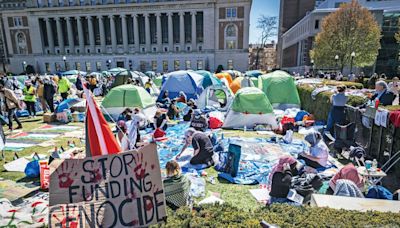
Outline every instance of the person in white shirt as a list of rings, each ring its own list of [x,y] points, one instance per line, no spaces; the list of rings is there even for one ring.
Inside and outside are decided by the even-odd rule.
[[[397,101],[396,100],[395,104],[400,104],[400,99],[399,95],[400,91],[400,82],[398,77],[394,77],[392,81],[388,85],[388,90],[392,92],[396,97]]]

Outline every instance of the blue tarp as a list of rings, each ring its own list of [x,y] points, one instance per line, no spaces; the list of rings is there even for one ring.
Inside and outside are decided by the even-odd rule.
[[[81,99],[75,98],[70,98],[68,99],[67,99],[61,102],[57,107],[55,111],[55,113],[59,113],[65,111],[63,110],[68,109],[70,108],[74,105],[82,101]]]

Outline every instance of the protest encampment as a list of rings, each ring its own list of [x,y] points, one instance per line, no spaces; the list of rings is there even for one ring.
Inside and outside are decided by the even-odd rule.
[[[400,62],[398,56],[400,45],[400,2],[395,0],[379,1],[353,0],[297,0],[263,1],[259,0],[105,1],[44,1],[22,0],[0,2],[0,105],[0,227],[270,227],[400,227],[400,80]]]

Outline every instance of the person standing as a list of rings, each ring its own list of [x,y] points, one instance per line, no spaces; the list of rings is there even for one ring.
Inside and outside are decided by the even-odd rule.
[[[394,77],[392,81],[392,83],[391,81],[388,85],[389,92],[390,90],[397,98],[397,102],[393,105],[400,105],[400,99],[399,95],[400,91],[400,84],[399,79],[398,77]]]
[[[18,100],[13,91],[9,89],[5,88],[4,81],[0,80],[0,97],[4,104],[0,108],[7,112],[8,118],[8,124],[9,130],[13,130],[12,126],[13,118],[17,122],[18,126],[16,129],[21,129],[22,125],[15,113],[16,109],[20,109],[21,108]]]
[[[44,113],[48,111],[46,101],[44,97],[44,84],[42,79],[39,79],[38,82],[37,92],[37,96],[41,104],[43,112],[44,112]]]
[[[79,73],[77,76],[77,79],[75,83],[76,88],[78,91],[82,91],[83,90],[82,81],[82,77]]]
[[[62,76],[60,76],[60,78],[58,82],[58,92],[60,92],[61,96],[63,101],[67,99],[68,97],[68,93],[70,89],[70,83],[66,77]]]
[[[345,106],[348,100],[348,98],[345,93],[346,86],[339,86],[337,87],[337,91],[333,96],[332,94],[331,101],[332,105],[331,109],[329,113],[327,125],[327,130],[333,133],[334,125],[337,124],[344,124],[346,118],[345,113]]]
[[[36,90],[34,86],[32,85],[31,81],[26,81],[25,86],[24,90],[23,88],[24,101],[27,107],[27,109],[29,113],[29,118],[34,117],[36,117],[36,111],[35,107],[36,99]]]
[[[54,113],[54,95],[56,92],[56,90],[54,82],[47,76],[44,78],[43,97],[47,105],[52,113]]]

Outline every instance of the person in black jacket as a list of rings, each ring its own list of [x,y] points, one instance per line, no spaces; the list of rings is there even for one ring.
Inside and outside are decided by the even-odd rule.
[[[376,92],[375,93],[371,98],[370,100],[372,101],[379,100],[379,104],[385,106],[392,105],[395,98],[395,97],[394,93],[388,90],[388,86],[386,82],[384,81],[378,81],[377,83],[376,81],[375,88]]]
[[[269,192],[270,197],[269,204],[278,203],[287,203],[295,205],[298,205],[298,203],[292,201],[287,198],[289,192],[291,188],[292,176],[296,176],[298,172],[296,167],[297,163],[296,159],[290,156],[286,156],[280,158],[279,162],[273,169],[269,177],[270,185],[270,194]]]
[[[43,96],[47,104],[48,105],[51,112],[54,113],[54,95],[56,92],[55,86],[52,80],[47,76],[44,79],[44,87]]]

